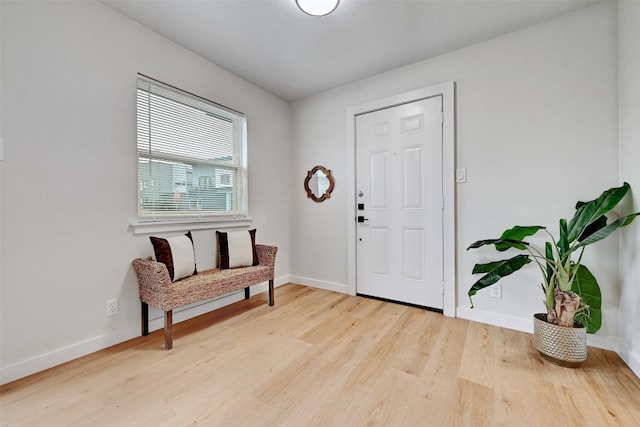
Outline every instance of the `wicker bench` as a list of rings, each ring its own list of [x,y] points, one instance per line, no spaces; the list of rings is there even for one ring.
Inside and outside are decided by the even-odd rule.
[[[168,350],[172,348],[173,309],[226,294],[241,289],[245,289],[245,300],[250,297],[249,287],[267,281],[269,282],[269,305],[274,306],[274,270],[277,247],[257,244],[256,247],[258,255],[259,264],[255,266],[226,269],[209,269],[172,283],[167,268],[164,264],[151,260],[136,259],[132,263],[138,279],[142,312],[142,335],[146,336],[149,332],[149,324],[148,305],[164,310],[165,332],[165,348]]]

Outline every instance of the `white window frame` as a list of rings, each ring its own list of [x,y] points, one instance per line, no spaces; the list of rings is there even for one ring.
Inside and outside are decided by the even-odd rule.
[[[149,77],[139,73],[136,88],[136,94],[141,84],[148,85],[177,94],[180,98],[189,100],[197,108],[203,105],[203,110],[218,112],[234,118],[236,131],[241,133],[241,137],[235,143],[235,150],[241,165],[236,165],[239,183],[235,183],[238,187],[239,196],[237,202],[237,207],[232,213],[198,212],[188,212],[182,209],[178,214],[165,212],[161,212],[154,215],[141,215],[141,182],[146,182],[144,177],[137,176],[137,207],[138,217],[130,223],[134,234],[144,234],[161,232],[218,228],[250,227],[252,222],[248,215],[247,160],[247,123],[246,116],[242,113]],[[136,135],[136,162],[140,161],[141,152],[138,147],[138,139]],[[229,194],[226,200],[230,200]]]

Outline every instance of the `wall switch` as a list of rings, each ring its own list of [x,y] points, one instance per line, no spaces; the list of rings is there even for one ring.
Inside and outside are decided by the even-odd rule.
[[[494,285],[490,287],[491,291],[491,296],[492,298],[501,299],[502,297],[502,292],[501,285]]]
[[[116,315],[118,312],[118,301],[117,299],[114,299],[106,301],[106,316],[108,317]]]
[[[467,173],[466,168],[458,168],[460,169],[456,169],[456,182],[459,183],[465,183],[467,180]]]

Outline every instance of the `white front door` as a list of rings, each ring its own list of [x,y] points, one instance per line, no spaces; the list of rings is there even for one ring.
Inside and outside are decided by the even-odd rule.
[[[356,226],[357,252],[356,293],[392,300],[438,309],[443,309],[443,196],[442,173],[442,95],[358,115],[356,119],[356,198],[358,222]]]

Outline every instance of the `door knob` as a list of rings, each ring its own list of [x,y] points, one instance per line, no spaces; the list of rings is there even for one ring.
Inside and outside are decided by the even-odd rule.
[[[357,222],[360,223],[364,223],[364,222],[369,220],[370,219],[363,217],[365,216],[358,216],[357,218]]]

